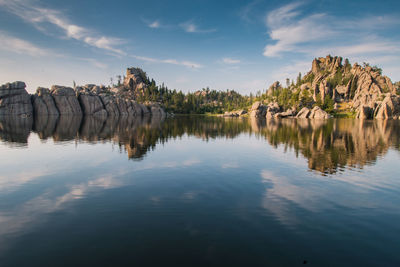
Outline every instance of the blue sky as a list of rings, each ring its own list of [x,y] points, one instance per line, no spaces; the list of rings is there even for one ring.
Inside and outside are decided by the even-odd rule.
[[[339,0],[301,1],[216,1],[202,0],[180,1],[112,1],[0,0],[0,83],[17,80],[26,81],[28,91],[33,92],[39,86],[49,87],[53,84],[70,85],[74,80],[78,84],[94,83],[108,85],[111,77],[124,73],[127,67],[137,66],[142,68],[159,83],[163,82],[170,88],[186,91],[193,91],[206,87],[223,90],[232,89],[247,93],[265,89],[276,80],[284,81],[285,77],[294,78],[300,70],[303,74],[310,69],[313,58],[330,54],[348,57],[352,63],[365,61],[383,68],[385,74],[395,81],[400,80],[400,1],[343,1]]]

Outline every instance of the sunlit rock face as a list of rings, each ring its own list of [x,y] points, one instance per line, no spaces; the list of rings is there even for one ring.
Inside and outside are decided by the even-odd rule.
[[[132,90],[139,90],[145,88],[147,85],[147,76],[145,72],[142,69],[138,68],[128,68],[126,74],[124,81],[124,86]]]
[[[327,110],[338,110],[338,106],[343,106],[343,109],[357,114],[357,118],[364,119],[397,119],[400,115],[400,90],[397,84],[393,84],[389,77],[382,75],[382,70],[375,66],[371,66],[365,63],[362,67],[356,63],[352,66],[349,61],[337,56],[333,57],[329,55],[325,57],[315,58],[312,63],[311,70],[303,77],[300,76],[296,84],[287,85],[287,88],[279,87],[279,83],[275,83],[271,85],[266,94],[267,98],[267,103],[279,100],[277,96],[281,93],[286,94],[289,92],[294,96],[298,96],[297,100],[285,103],[279,102],[280,105],[286,105],[290,103],[292,109],[299,111],[303,108],[311,108],[316,105]],[[332,103],[336,103],[328,109],[326,103]],[[298,117],[306,117],[304,110]]]

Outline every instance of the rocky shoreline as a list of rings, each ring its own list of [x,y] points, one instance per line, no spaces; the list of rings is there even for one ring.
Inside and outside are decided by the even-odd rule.
[[[55,85],[51,87],[51,89],[39,87],[35,94],[31,95],[26,91],[24,82],[16,81],[18,82],[8,83],[0,86],[0,117],[9,116],[31,117],[34,116],[58,116],[62,115],[75,116],[79,116],[88,115],[97,117],[118,116],[142,117],[148,115],[164,118],[167,115],[158,103],[151,103],[141,104],[127,97],[121,96],[111,91],[107,88],[103,86],[89,85],[74,88]]]
[[[274,82],[264,94],[257,96],[255,100],[250,96],[243,96],[233,91],[227,93],[223,98],[229,105],[225,109],[231,110],[231,104],[246,100],[245,105],[235,105],[239,110],[226,112],[218,116],[229,117],[249,116],[255,118],[273,119],[278,118],[295,118],[326,119],[339,115],[364,119],[400,119],[400,83],[393,83],[388,77],[383,75],[381,69],[366,63],[362,66],[356,63],[352,66],[347,58],[344,62],[342,58],[329,56],[313,59],[311,69],[303,78],[300,72],[296,82],[288,80],[285,88],[278,82]],[[216,91],[205,90],[186,95],[181,92],[173,91],[163,86],[157,87],[155,81],[149,79],[144,71],[139,68],[128,68],[122,82],[120,77],[117,85],[108,87],[91,84],[80,86],[69,87],[53,85],[50,89],[39,87],[33,95],[28,94],[25,83],[19,81],[5,84],[0,86],[0,117],[9,116],[19,116],[23,117],[38,116],[59,116],[64,115],[105,117],[112,116],[116,117],[121,116],[141,117],[149,115],[163,118],[168,115],[163,108],[173,112],[186,112],[194,115],[202,106],[204,112],[204,103],[212,103],[216,105],[222,105],[221,98]]]
[[[296,118],[325,119],[333,117],[332,114],[348,113],[353,117],[361,119],[400,119],[400,88],[399,83],[395,84],[386,76],[382,75],[382,70],[375,66],[371,66],[365,62],[362,66],[356,63],[352,67],[347,59],[343,62],[342,57],[328,56],[314,59],[310,70],[303,78],[300,73],[296,83],[287,79],[287,84],[285,88],[278,82],[273,83],[259,101],[254,102],[248,113],[250,117],[261,118],[285,118],[289,117]],[[238,111],[226,112],[223,116],[231,117],[246,114],[247,112]]]

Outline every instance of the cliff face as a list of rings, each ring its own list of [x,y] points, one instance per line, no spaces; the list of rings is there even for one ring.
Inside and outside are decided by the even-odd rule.
[[[24,82],[16,82],[12,83],[8,83],[0,86],[0,116],[14,115],[27,116],[31,116],[33,111],[32,105],[30,100],[30,96],[25,89],[26,86]]]
[[[141,69],[131,68],[127,72],[129,74],[125,80],[126,85],[121,86],[120,88],[108,88],[91,84],[74,88],[56,85],[52,85],[51,89],[39,87],[34,95],[29,95],[25,89],[25,83],[21,82],[8,83],[0,86],[0,117],[15,115],[29,117],[33,115],[38,116],[57,116],[61,115],[76,116],[88,115],[97,117],[118,116],[127,116],[140,117],[152,114],[151,115],[163,118],[166,114],[159,104],[155,103],[151,103],[141,104],[135,101],[135,97],[137,90],[145,89],[147,85],[147,79],[145,74]]]
[[[356,63],[352,67],[347,59],[343,62],[342,57],[337,57],[327,56],[314,59],[312,63],[311,70],[302,78],[300,77],[296,83],[284,88],[276,81],[267,92],[267,96],[270,98],[268,102],[278,101],[276,96],[281,91],[288,89],[291,94],[298,96],[297,103],[294,103],[292,108],[298,110],[302,108],[310,108],[315,105],[322,107],[328,103],[334,104],[335,109],[342,104],[347,106],[350,110],[356,112],[358,118],[365,119],[377,118],[381,119],[398,118],[400,115],[400,94],[399,85],[395,84],[386,76],[382,75],[382,70],[364,63],[363,67]],[[303,109],[302,116],[306,113]],[[311,95],[310,99],[306,98]]]

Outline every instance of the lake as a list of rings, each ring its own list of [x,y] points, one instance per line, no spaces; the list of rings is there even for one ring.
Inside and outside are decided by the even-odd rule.
[[[0,266],[296,266],[305,264],[312,266],[400,266],[400,121],[366,121],[347,119],[315,120],[299,119],[263,120],[193,116],[181,116],[163,121],[156,118],[121,118],[59,117],[1,119],[0,127]]]

